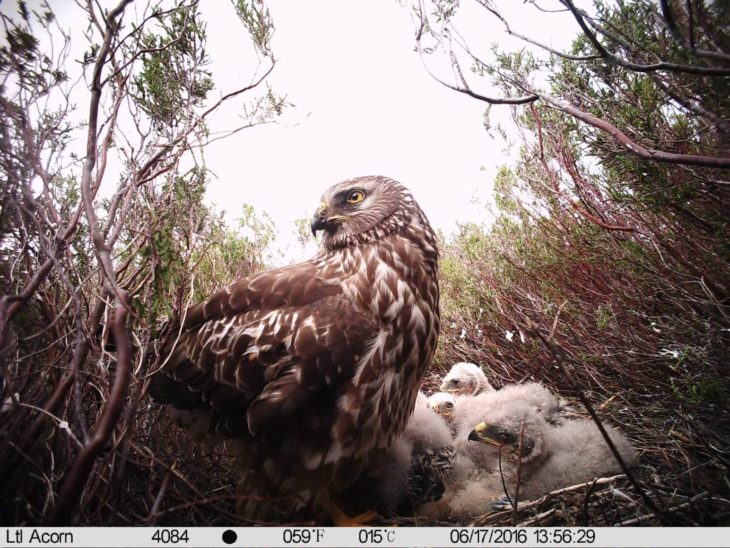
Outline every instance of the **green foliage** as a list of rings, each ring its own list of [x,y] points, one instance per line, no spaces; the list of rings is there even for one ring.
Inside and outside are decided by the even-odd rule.
[[[253,274],[265,267],[269,249],[275,235],[275,227],[266,213],[259,215],[250,205],[244,204],[238,228],[230,228],[219,213],[204,203],[204,194],[207,183],[207,171],[202,168],[194,168],[184,174],[167,178],[155,193],[154,203],[165,203],[163,208],[147,206],[153,197],[148,194],[148,199],[138,204],[130,214],[143,220],[142,224],[147,227],[145,243],[139,250],[123,257],[133,262],[152,282],[146,294],[137,294],[132,302],[138,314],[153,324],[172,316],[180,309],[179,295],[191,288],[192,292],[188,297],[191,302],[198,302],[233,280]],[[129,232],[130,243],[138,238],[137,233]]]
[[[599,330],[603,330],[608,328],[613,317],[613,315],[610,304],[600,303],[596,309],[595,318],[596,316],[596,326]]]
[[[310,214],[306,214],[299,218],[295,219],[294,223],[295,227],[295,233],[297,240],[301,246],[305,246],[307,243],[315,241],[315,238],[311,230],[311,219]]]
[[[270,42],[273,31],[273,27],[268,9],[264,5],[262,0],[234,0],[234,6],[240,19],[249,32],[253,40],[255,46],[264,53],[270,53]]]
[[[440,271],[442,299],[441,305],[444,310],[451,314],[469,317],[475,314],[479,307],[483,293],[480,285],[476,279],[472,276],[468,266],[459,257],[448,254],[444,256],[440,263]]]
[[[726,378],[701,378],[681,381],[675,377],[670,377],[671,384],[675,395],[680,401],[699,407],[711,405],[718,405],[722,407],[727,406],[727,395],[730,391],[730,387]]]
[[[0,73],[13,72],[19,80],[18,85],[27,90],[32,90],[40,96],[47,94],[52,88],[68,79],[66,72],[59,67],[54,65],[54,61],[44,52],[39,49],[40,42],[34,30],[35,25],[46,31],[54,19],[53,13],[46,2],[41,5],[39,10],[29,11],[26,2],[18,2],[18,13],[21,19],[12,19],[0,13],[5,29],[5,43],[0,44]],[[8,84],[5,80],[2,87]]]
[[[498,170],[494,182],[494,194],[495,202],[499,210],[506,214],[516,214],[518,211],[517,204],[514,195],[516,189],[517,181],[512,171],[506,166],[501,166]]]
[[[491,228],[463,227],[442,249],[442,333],[437,355],[438,367],[466,359],[483,365],[497,384],[539,378],[567,395],[576,387],[555,364],[563,360],[583,393],[598,403],[620,398],[643,442],[647,439],[661,460],[648,455],[644,461],[687,490],[717,490],[718,474],[709,471],[687,478],[686,469],[698,470],[725,454],[730,427],[726,419],[728,410],[730,267],[729,243],[730,195],[725,171],[643,160],[607,134],[540,101],[513,110],[521,130],[520,159],[513,165],[500,167],[493,183],[498,216]],[[520,52],[501,52],[495,47],[493,61],[477,63],[473,70],[508,96],[522,95],[539,81],[555,100],[566,101],[617,128],[646,148],[689,155],[727,156],[730,146],[728,78],[669,71],[634,72],[601,58],[578,62],[553,56],[540,60]],[[616,56],[637,63],[665,62],[727,67],[727,63],[693,55],[664,28],[655,2],[609,2],[595,1],[600,23],[622,39],[628,47],[601,36],[601,43]],[[682,32],[687,33],[686,6],[692,6],[694,22],[704,30],[693,35],[698,47],[730,53],[729,10],[719,4],[669,2]],[[574,41],[571,54],[589,56],[597,51],[583,34]],[[665,424],[673,424],[673,436],[667,436]],[[685,443],[677,452],[675,435]],[[627,414],[614,417],[624,423]]]
[[[274,226],[266,214],[257,214],[251,206],[244,205],[244,216],[241,220],[239,229],[229,228],[219,216],[210,225],[209,245],[196,254],[196,299],[200,300],[234,280],[252,275],[266,268],[274,233]],[[240,230],[253,227],[253,230]]]
[[[193,107],[200,106],[214,86],[210,73],[203,68],[210,62],[204,48],[206,34],[205,25],[199,18],[197,3],[189,7],[180,7],[165,15],[159,13],[157,20],[159,29],[155,32],[145,32],[139,42],[144,51],[142,69],[134,80],[138,104],[149,116],[156,129],[177,125],[189,115]]]

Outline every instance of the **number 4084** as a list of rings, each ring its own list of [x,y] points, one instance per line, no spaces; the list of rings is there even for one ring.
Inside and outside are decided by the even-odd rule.
[[[167,529],[158,529],[152,536],[153,541],[164,544],[170,544],[187,543],[189,539],[187,530]]]

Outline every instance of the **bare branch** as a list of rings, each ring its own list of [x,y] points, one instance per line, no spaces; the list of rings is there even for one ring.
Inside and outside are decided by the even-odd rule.
[[[210,114],[220,107],[220,105],[232,98],[237,96],[245,92],[253,89],[260,85],[272,72],[276,63],[276,60],[272,58],[271,64],[267,70],[257,79],[249,85],[228,93],[223,96],[201,115],[201,119],[205,119]]]
[[[448,88],[489,104],[529,104],[541,100],[556,109],[564,112],[606,133],[632,153],[644,159],[667,163],[690,165],[715,168],[730,168],[730,158],[698,155],[672,153],[644,147],[631,139],[623,132],[607,121],[579,109],[569,102],[539,93],[513,98],[494,98],[482,95],[470,90],[445,82],[437,77],[426,67],[430,75],[438,82]]]
[[[116,298],[112,328],[117,349],[117,366],[113,388],[93,436],[77,456],[64,481],[58,500],[50,518],[51,523],[56,524],[66,523],[77,506],[84,486],[91,471],[93,464],[110,437],[115,424],[121,413],[123,398],[129,383],[131,351],[128,334],[126,330],[126,297],[121,289],[117,285],[109,250],[99,227],[91,195],[92,176],[97,154],[97,124],[100,98],[102,90],[101,79],[101,71],[105,65],[112,41],[118,31],[118,20],[131,0],[122,0],[119,4],[107,14],[104,41],[98,53],[95,65],[91,94],[87,139],[87,154],[82,173],[81,190],[84,207],[97,257],[102,267],[107,292]]]
[[[448,88],[489,104],[496,105],[512,104],[510,105],[528,104],[537,101],[541,96],[534,94],[509,98],[499,98],[491,97],[479,94],[470,90],[449,84],[441,80],[429,71],[432,77],[438,82]]]
[[[63,524],[68,523],[71,516],[76,508],[84,486],[95,461],[107,443],[122,411],[123,400],[129,383],[131,352],[128,335],[126,329],[126,308],[117,303],[115,307],[112,329],[117,350],[117,367],[112,391],[109,396],[96,429],[91,439],[78,454],[64,481],[58,500],[49,520],[51,524]]]
[[[660,0],[660,4],[663,18],[667,26],[675,40],[690,51],[695,56],[715,59],[723,61],[730,61],[730,55],[722,52],[708,50],[695,47],[693,37],[694,33],[691,9],[691,2],[687,2],[688,12],[688,16],[690,20],[690,28],[689,32],[690,40],[686,40],[682,35],[673,16],[668,0]]]
[[[605,120],[583,111],[568,102],[541,94],[540,98],[550,106],[566,113],[604,132],[632,153],[644,159],[666,163],[688,165],[716,168],[730,168],[730,157],[720,157],[674,153],[647,148],[637,143],[620,130]]]
[[[480,4],[502,22],[507,33],[520,39],[528,43],[532,44],[561,58],[576,61],[588,61],[600,59],[602,55],[586,55],[584,56],[567,54],[523,35],[512,30],[506,18],[503,17],[492,3],[488,0],[477,0]],[[533,4],[539,9],[539,5]]]

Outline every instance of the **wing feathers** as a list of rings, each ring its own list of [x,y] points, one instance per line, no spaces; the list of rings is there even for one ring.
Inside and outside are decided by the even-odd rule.
[[[219,414],[215,428],[228,433],[241,432],[242,424],[247,423],[247,429],[253,436],[265,429],[283,426],[324,390],[331,390],[352,377],[359,357],[377,333],[377,321],[367,317],[342,295],[340,286],[314,275],[312,263],[303,264],[270,271],[249,280],[239,281],[190,309],[186,317],[185,328],[163,371],[182,388],[176,391],[168,387],[159,394],[166,402],[183,408],[208,407]],[[172,390],[176,396],[164,396]]]
[[[275,428],[288,420],[293,418],[297,411],[310,402],[319,392],[323,386],[323,382],[313,383],[304,383],[301,375],[302,367],[300,363],[293,363],[286,367],[276,379],[266,384],[265,388],[249,406],[246,414],[249,430],[254,437],[265,428]]]
[[[315,263],[308,261],[307,262],[271,270],[251,278],[238,281],[216,293],[206,300],[190,308],[185,315],[184,328],[189,329],[214,319],[229,318],[251,310],[274,310],[288,306],[302,306],[324,298],[341,294],[339,284],[325,280]]]

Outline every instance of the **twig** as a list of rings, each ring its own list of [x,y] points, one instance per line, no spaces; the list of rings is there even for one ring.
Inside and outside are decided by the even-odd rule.
[[[577,9],[571,0],[560,0],[571,12],[587,38],[602,57],[614,64],[633,71],[640,72],[667,71],[694,74],[717,76],[725,76],[730,75],[730,69],[722,68],[687,65],[663,61],[651,64],[640,64],[625,60],[609,52],[600,42],[585,22],[585,15],[582,11]],[[618,44],[624,45],[618,38],[612,35],[602,28],[592,23],[593,27],[598,27],[602,33]]]
[[[118,30],[118,20],[131,0],[121,0],[117,6],[111,10],[106,18],[106,34],[98,55],[94,70],[94,83],[92,87],[87,145],[87,156],[82,175],[82,197],[87,218],[98,258],[102,266],[107,284],[107,292],[117,297],[112,324],[112,331],[117,349],[117,364],[114,383],[109,398],[104,407],[94,434],[77,456],[63,483],[59,497],[49,519],[52,525],[66,524],[77,506],[83,489],[96,459],[106,444],[121,413],[123,398],[129,382],[131,348],[126,327],[127,306],[125,297],[121,289],[117,286],[109,252],[99,229],[92,203],[90,191],[92,172],[96,157],[96,131],[101,90],[101,71],[106,61],[111,42]]]
[[[159,517],[158,512],[169,483],[174,473],[175,465],[174,463],[166,473],[160,486],[160,488],[145,523],[149,526],[154,526]]]
[[[542,334],[536,324],[528,319],[528,327],[545,345],[554,356],[558,366],[561,370],[566,379],[568,379],[576,393],[590,415],[622,470],[649,508],[662,519],[665,524],[673,525],[673,521],[670,515],[659,508],[636,478],[635,478],[611,439],[592,405],[566,365],[565,362],[565,353],[561,347],[555,342],[548,341]]]

